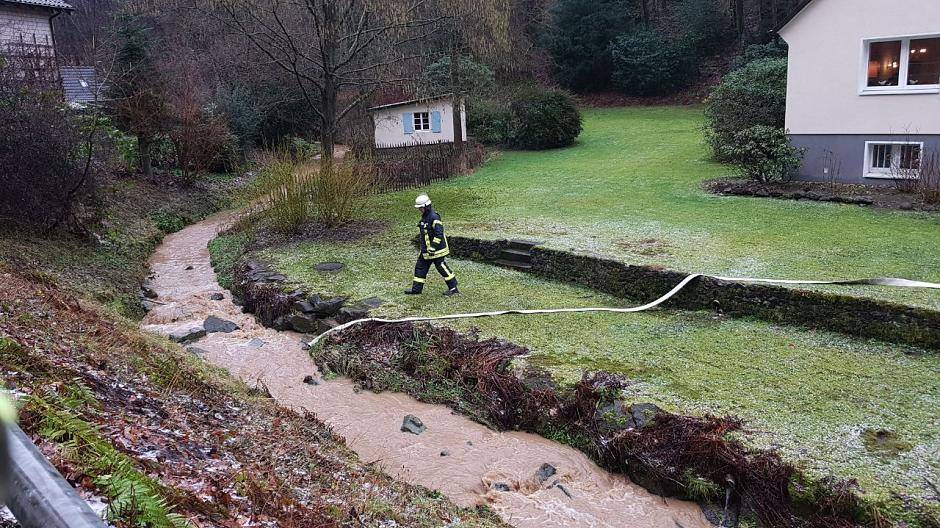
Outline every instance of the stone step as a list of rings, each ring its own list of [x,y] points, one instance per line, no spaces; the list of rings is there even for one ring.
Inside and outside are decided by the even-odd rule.
[[[494,260],[494,264],[504,267],[521,270],[528,270],[532,268],[531,264],[500,259],[495,261]]]
[[[524,251],[531,251],[535,247],[541,244],[541,242],[527,240],[521,239],[513,239],[509,241],[510,249]]]
[[[531,263],[532,257],[531,253],[528,251],[513,249],[505,249],[501,251],[501,259],[504,260],[521,263]]]

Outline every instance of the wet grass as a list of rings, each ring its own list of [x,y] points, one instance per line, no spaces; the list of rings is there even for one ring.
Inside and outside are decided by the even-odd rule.
[[[657,312],[636,314],[573,314],[482,319],[447,323],[461,330],[478,327],[484,336],[498,336],[531,348],[530,363],[548,368],[561,380],[574,383],[584,371],[604,370],[624,375],[638,382],[631,387],[633,401],[651,401],[680,414],[716,413],[742,416],[754,431],[748,440],[755,446],[780,448],[787,458],[815,475],[857,479],[871,495],[886,498],[893,490],[927,498],[932,493],[924,482],[940,472],[940,431],[936,427],[940,402],[940,357],[913,349],[748,320],[718,318],[707,312]],[[624,301],[578,287],[550,282],[521,273],[467,261],[453,261],[464,295],[452,299],[439,296],[445,285],[432,276],[425,296],[408,299],[399,293],[409,282],[414,253],[407,243],[393,244],[391,239],[358,243],[302,245],[267,254],[284,271],[316,292],[348,295],[357,300],[377,295],[388,302],[374,313],[385,316],[446,314],[512,308],[620,306]],[[892,430],[913,449],[888,455],[865,448],[864,430]],[[313,272],[314,263],[334,260],[348,264],[338,275]]]
[[[597,252],[630,262],[720,274],[794,278],[835,278],[889,275],[940,281],[940,216],[886,211],[846,205],[712,196],[699,189],[701,181],[726,174],[724,167],[707,161],[699,130],[702,115],[696,108],[630,108],[587,111],[585,133],[574,148],[544,153],[506,152],[474,174],[434,185],[430,191],[450,232],[488,238],[526,237],[544,241],[549,247]],[[930,503],[940,466],[940,357],[914,349],[748,320],[718,318],[709,313],[661,312],[630,315],[599,314],[496,318],[452,323],[458,329],[480,328],[484,336],[498,336],[532,348],[531,363],[549,368],[561,381],[574,382],[584,371],[605,370],[634,378],[632,399],[652,401],[675,413],[737,414],[748,422],[750,445],[776,449],[814,477],[857,478],[865,496],[898,520],[908,516],[897,497],[911,497],[919,507]],[[388,231],[357,242],[323,242],[295,245],[265,252],[282,271],[320,293],[348,295],[357,300],[378,295],[388,302],[373,313],[381,315],[430,315],[516,308],[619,306],[623,301],[595,292],[473,262],[453,261],[464,295],[450,300],[439,296],[445,286],[432,271],[424,297],[410,298],[400,294],[409,284],[416,252],[411,243],[417,218],[410,206],[415,191],[377,196],[362,214],[391,223]],[[832,290],[940,309],[938,292],[871,288],[840,288]],[[904,450],[867,448],[865,431],[889,431]],[[312,265],[326,261],[342,261],[347,267],[337,275],[316,273]]]
[[[428,190],[451,232],[486,238],[524,237],[542,241],[550,248],[590,251],[632,263],[660,265],[677,270],[721,275],[800,279],[834,279],[891,276],[940,282],[940,215],[875,209],[843,204],[716,196],[701,190],[701,181],[731,174],[727,167],[709,161],[701,133],[701,109],[694,107],[592,109],[585,112],[585,130],[575,147],[547,152],[505,152],[482,167],[477,173],[433,185]],[[940,309],[940,292],[883,288],[819,288],[856,295],[868,296]],[[409,206],[417,190],[380,196],[365,214],[411,226],[417,221]]]

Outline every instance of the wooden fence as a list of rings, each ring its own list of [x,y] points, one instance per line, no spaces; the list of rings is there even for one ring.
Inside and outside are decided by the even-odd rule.
[[[479,143],[467,142],[463,153],[459,152],[453,143],[442,143],[426,145],[403,144],[398,146],[374,150],[374,161],[377,181],[380,188],[387,191],[395,191],[426,186],[434,182],[445,180],[464,171],[477,167],[484,161],[485,149]]]

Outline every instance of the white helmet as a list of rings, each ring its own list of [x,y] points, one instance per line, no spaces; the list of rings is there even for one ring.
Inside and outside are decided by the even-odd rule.
[[[431,205],[431,200],[427,194],[421,194],[416,198],[415,203],[415,207],[418,208],[426,207]]]

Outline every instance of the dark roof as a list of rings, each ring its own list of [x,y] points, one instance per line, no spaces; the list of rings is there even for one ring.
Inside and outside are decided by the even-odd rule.
[[[792,14],[782,23],[776,29],[777,33],[781,30],[800,14],[806,7],[815,0],[801,0],[799,4],[792,10]]]
[[[395,107],[441,100],[453,97],[453,94],[441,94],[443,95],[432,96],[401,101],[394,102],[371,107],[367,110],[372,111],[382,109]]]
[[[74,8],[69,4],[62,0],[0,0],[0,4],[13,4],[29,6],[42,7],[53,9],[70,11]]]
[[[60,70],[66,101],[70,103],[83,104],[87,104],[102,100],[102,96],[96,72],[93,67],[75,66],[62,66]]]

